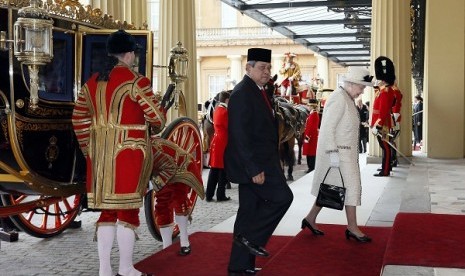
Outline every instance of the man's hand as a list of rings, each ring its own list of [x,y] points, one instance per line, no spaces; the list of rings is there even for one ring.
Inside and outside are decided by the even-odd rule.
[[[339,157],[338,153],[335,152],[331,152],[329,158],[330,156],[330,167],[333,167],[338,168],[339,166]]]
[[[376,127],[372,127],[372,132],[376,137],[379,133],[379,129],[375,126]]]
[[[265,180],[265,176],[264,172],[262,172],[257,175],[253,177],[252,178],[252,182],[256,184],[261,185],[263,184]]]
[[[393,113],[394,121],[397,122],[398,122],[398,118],[400,117],[400,113]]]

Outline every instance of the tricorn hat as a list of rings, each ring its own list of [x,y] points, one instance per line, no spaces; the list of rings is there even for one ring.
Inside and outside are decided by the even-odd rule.
[[[123,30],[119,30],[109,35],[107,40],[106,45],[107,52],[110,54],[118,54],[122,53],[131,52],[137,50],[139,47],[136,42],[134,37],[130,34]]]
[[[390,85],[393,85],[396,79],[395,72],[395,68],[393,62],[388,58],[384,56],[379,56],[375,61],[375,75],[378,80],[380,80],[384,81]]]
[[[367,69],[360,67],[349,67],[348,70],[343,79],[343,81],[348,82],[365,85],[366,86],[373,86],[372,80],[373,78],[374,77],[369,75],[369,71]]]
[[[286,57],[294,57],[298,56],[294,53],[288,52],[283,55]]]
[[[247,61],[260,61],[264,62],[271,63],[271,50],[262,48],[252,48],[248,49]]]

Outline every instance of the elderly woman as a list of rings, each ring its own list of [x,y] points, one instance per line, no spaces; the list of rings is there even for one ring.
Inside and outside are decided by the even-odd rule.
[[[366,86],[372,86],[371,80],[372,78],[367,70],[360,67],[350,67],[347,74],[345,75],[343,87],[340,87],[334,91],[326,102],[321,123],[317,148],[316,166],[313,180],[312,193],[316,197],[318,194],[320,183],[322,183],[329,168],[332,168],[326,178],[325,183],[341,186],[341,176],[338,170],[340,170],[346,188],[345,207],[348,224],[345,234],[347,239],[352,238],[359,242],[370,242],[371,238],[364,234],[359,228],[357,224],[356,213],[356,206],[361,205],[361,182],[358,155],[359,157],[359,127],[360,121],[357,108],[354,101],[359,96],[363,93]],[[315,235],[324,235],[324,232],[318,229],[316,225],[316,218],[322,208],[314,203],[309,213],[302,221],[302,229],[306,227]]]

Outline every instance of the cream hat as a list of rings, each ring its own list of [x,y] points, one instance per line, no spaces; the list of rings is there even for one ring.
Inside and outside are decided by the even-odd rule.
[[[371,82],[374,76],[370,76],[368,70],[362,67],[349,67],[348,70],[343,79],[344,82],[348,82],[365,85],[366,86],[373,86],[373,83]]]

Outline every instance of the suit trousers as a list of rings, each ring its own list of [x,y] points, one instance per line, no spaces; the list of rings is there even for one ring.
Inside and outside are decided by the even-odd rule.
[[[293,199],[293,194],[286,182],[284,175],[278,165],[267,173],[265,169],[265,184],[259,185],[251,182],[239,184],[239,207],[234,227],[234,235],[241,235],[254,244],[264,247],[273,233],[280,221],[287,211],[291,204]],[[249,253],[247,249],[237,245],[233,242],[228,270],[242,270],[255,268],[255,256]]]

